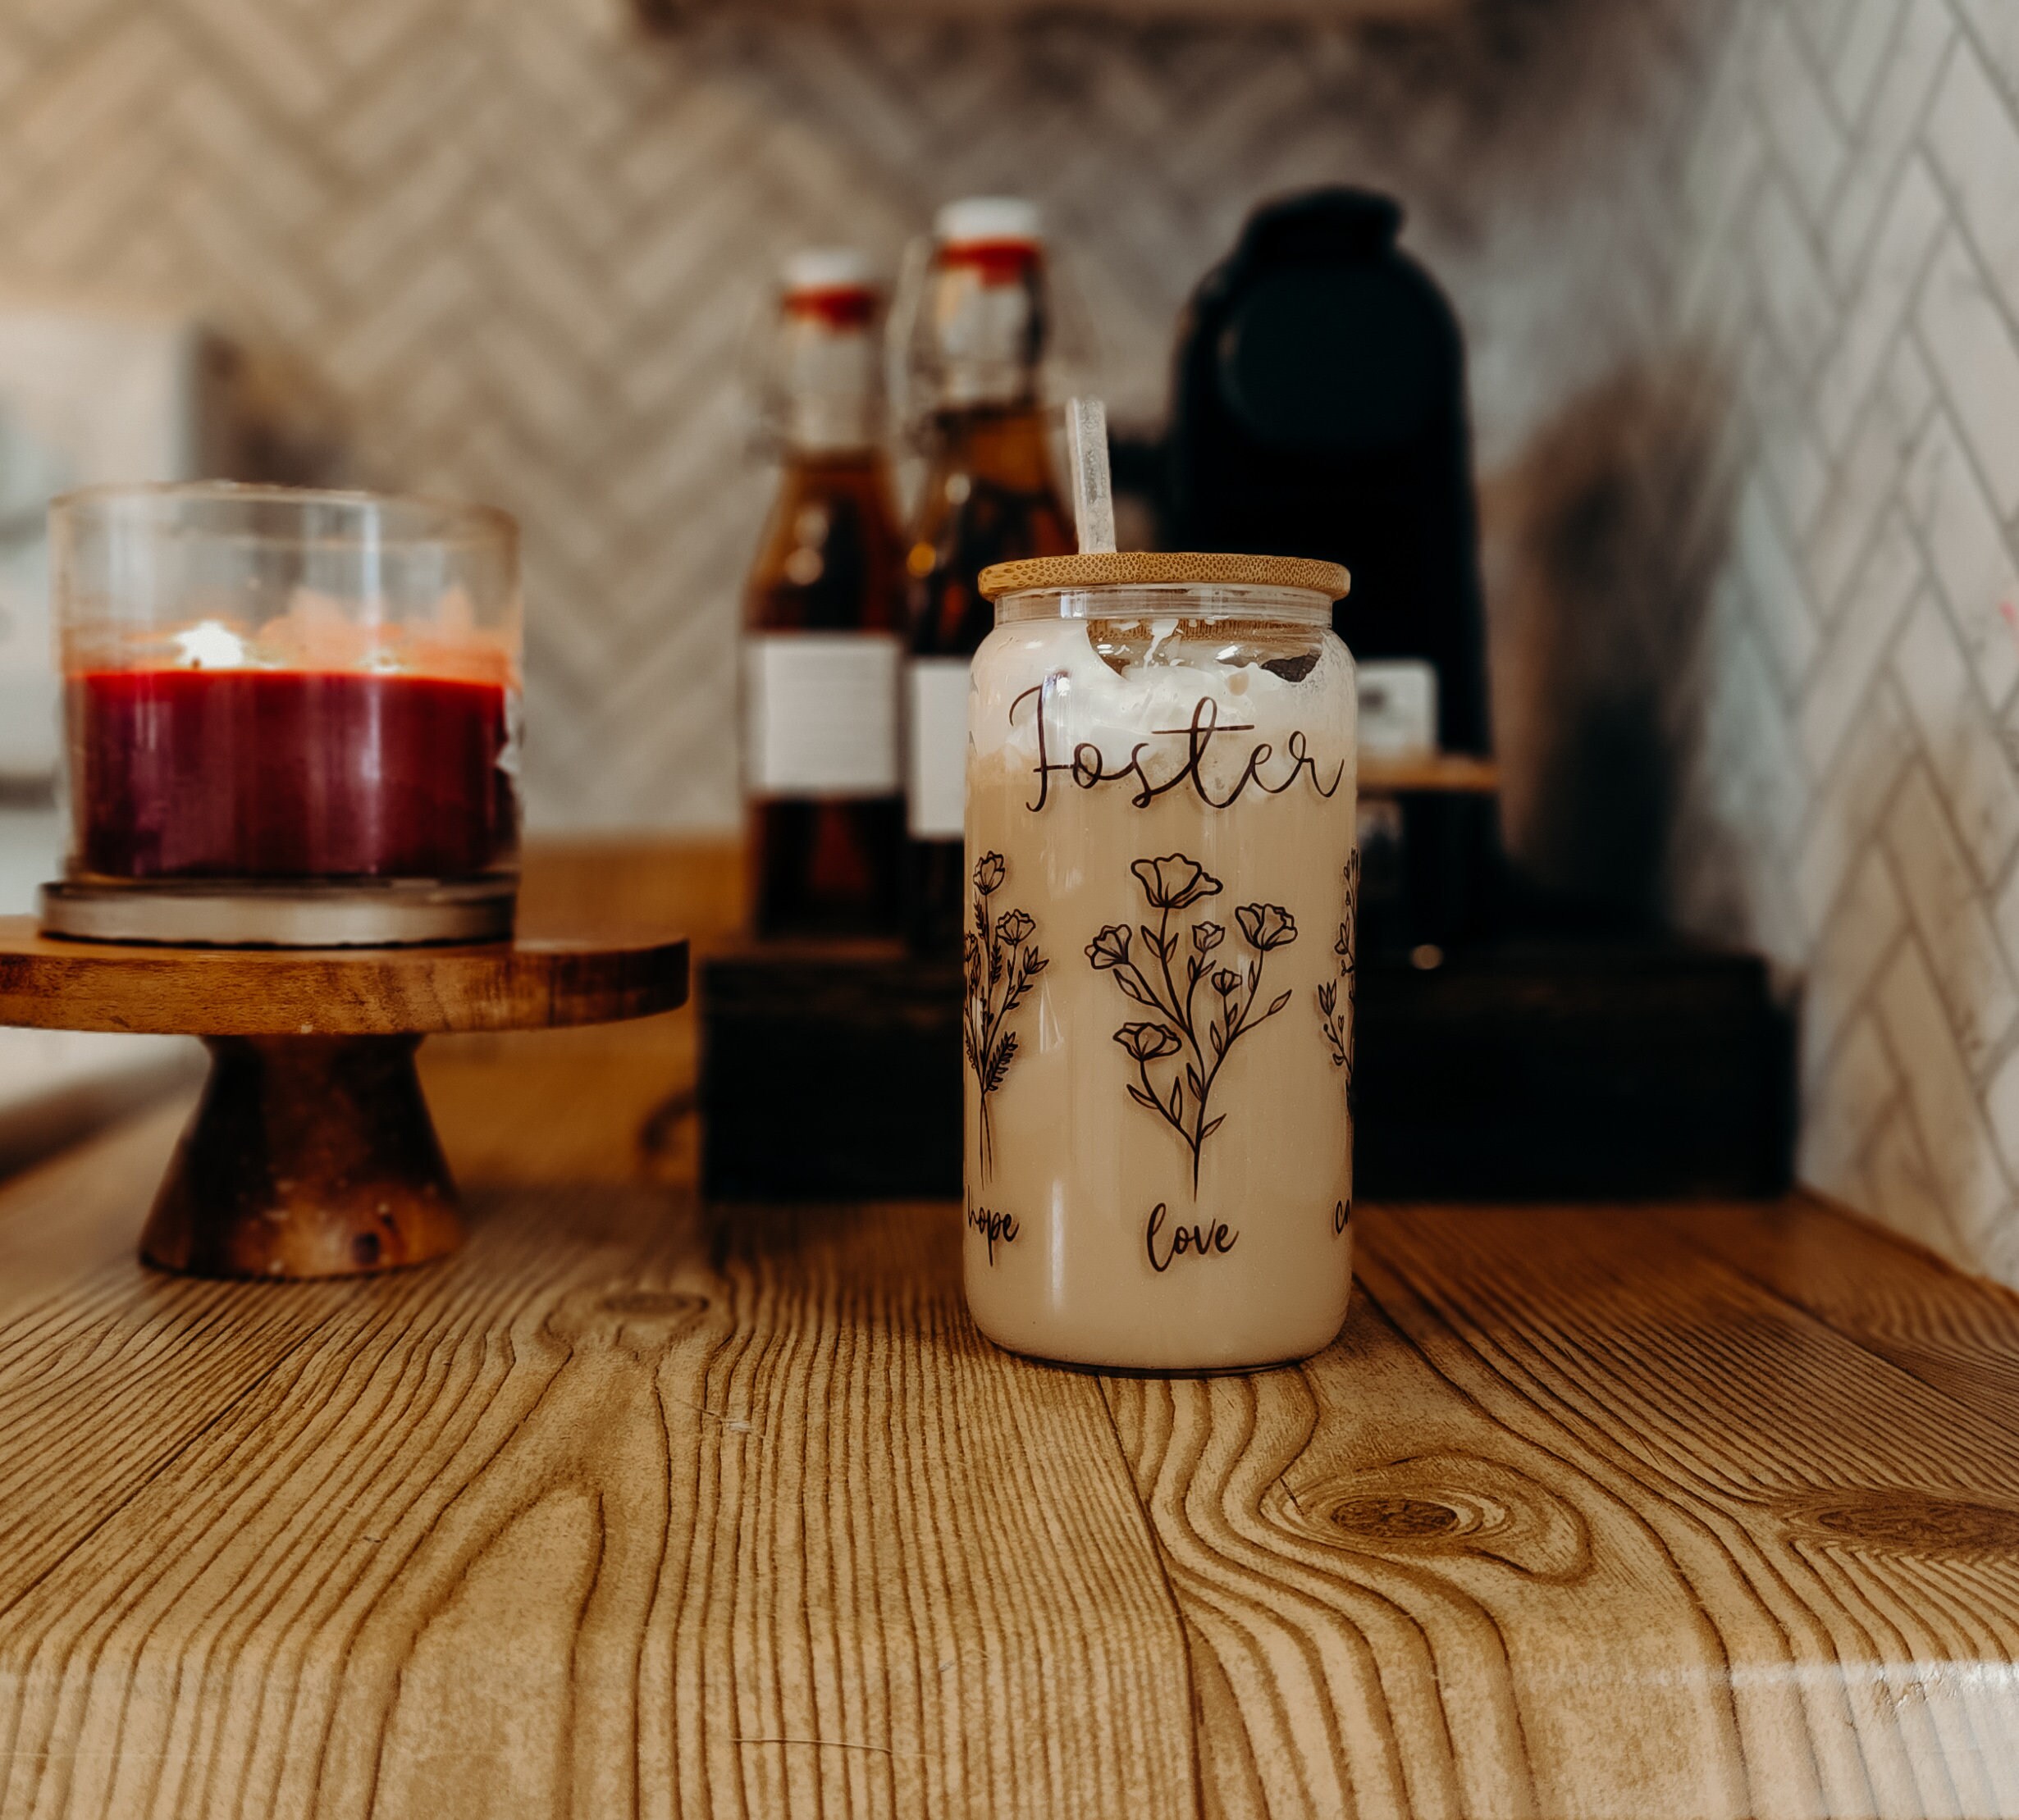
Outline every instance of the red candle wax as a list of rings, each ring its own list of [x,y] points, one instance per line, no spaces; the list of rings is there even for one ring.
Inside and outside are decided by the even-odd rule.
[[[507,743],[507,692],[500,683],[393,674],[185,668],[92,672],[70,677],[68,710],[79,860],[87,873],[121,878],[466,878],[510,859],[517,833],[514,782],[498,764]]]

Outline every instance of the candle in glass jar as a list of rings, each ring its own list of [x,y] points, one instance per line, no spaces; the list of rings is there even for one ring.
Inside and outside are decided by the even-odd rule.
[[[120,942],[313,946],[493,940],[511,932],[516,898],[521,643],[516,526],[493,509],[431,499],[218,483],[89,488],[52,503],[50,550],[65,691],[65,778],[71,820],[64,877],[42,889],[42,928],[51,935]]]
[[[1007,566],[1060,580],[1010,592],[974,667],[968,789],[966,1293],[982,1330],[1014,1349],[1075,1362],[1144,1369],[1240,1368],[1304,1356],[1330,1342],[1343,1319],[1350,1284],[1355,702],[1352,659],[1328,628],[1332,565],[1242,559],[1108,555]],[[1241,562],[1302,586],[1212,583],[1204,577]],[[1147,586],[1071,585],[1080,571],[1179,577]]]
[[[505,761],[509,746],[507,691],[503,683],[426,676],[278,668],[139,668],[86,673],[67,679],[80,866],[86,874],[116,878],[293,879],[346,877],[454,879],[477,876],[512,858],[517,819],[515,791]]]

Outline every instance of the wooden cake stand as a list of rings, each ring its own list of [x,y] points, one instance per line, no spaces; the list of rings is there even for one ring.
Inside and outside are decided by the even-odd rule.
[[[261,950],[128,946],[44,938],[31,917],[0,917],[0,1024],[201,1036],[212,1056],[203,1095],[158,1191],[141,1238],[141,1257],[162,1269],[213,1277],[313,1278],[356,1275],[418,1263],[452,1251],[462,1238],[457,1198],[418,1079],[414,1055],[426,1033],[560,1027],[637,1018],[678,1007],[687,997],[689,956],[685,939],[642,942],[522,941],[457,947]]]

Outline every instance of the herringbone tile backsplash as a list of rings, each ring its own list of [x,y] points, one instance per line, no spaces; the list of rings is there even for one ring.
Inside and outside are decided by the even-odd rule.
[[[804,243],[856,240],[891,262],[940,200],[978,189],[1021,189],[1044,203],[1103,349],[1107,388],[1123,421],[1158,415],[1176,311],[1259,195],[1315,180],[1355,180],[1395,189],[1413,210],[1412,238],[1453,288],[1471,333],[1487,451],[1516,446],[1531,421],[1659,324],[1675,125],[1696,77],[1697,40],[1669,19],[1696,9],[1665,0],[1619,22],[1601,0],[1514,8],[1495,25],[1372,39],[1327,30],[1155,30],[1051,21],[990,27],[794,22],[723,0],[668,37],[642,37],[607,0],[0,0],[0,285],[202,311],[247,352],[259,389],[308,444],[359,481],[481,495],[514,509],[525,526],[529,609],[528,797],[534,826],[726,826],[734,816],[731,628],[770,477],[747,454],[736,359],[750,312],[782,253]],[[1587,21],[1569,39],[1525,21],[1528,12]]]
[[[1684,912],[1699,925],[1760,942],[1803,983],[1803,1176],[1951,1255],[2019,1285],[2019,11],[2007,0],[1756,0],[1734,19],[1689,169],[1688,325],[1734,376],[1732,545],[1715,583],[1700,670],[1703,737],[1696,745],[1674,876]]]

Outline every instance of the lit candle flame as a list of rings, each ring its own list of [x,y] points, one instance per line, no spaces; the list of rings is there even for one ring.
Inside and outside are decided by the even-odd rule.
[[[215,620],[206,620],[173,635],[180,664],[192,668],[231,668],[248,667],[248,655],[244,641],[227,627]]]

